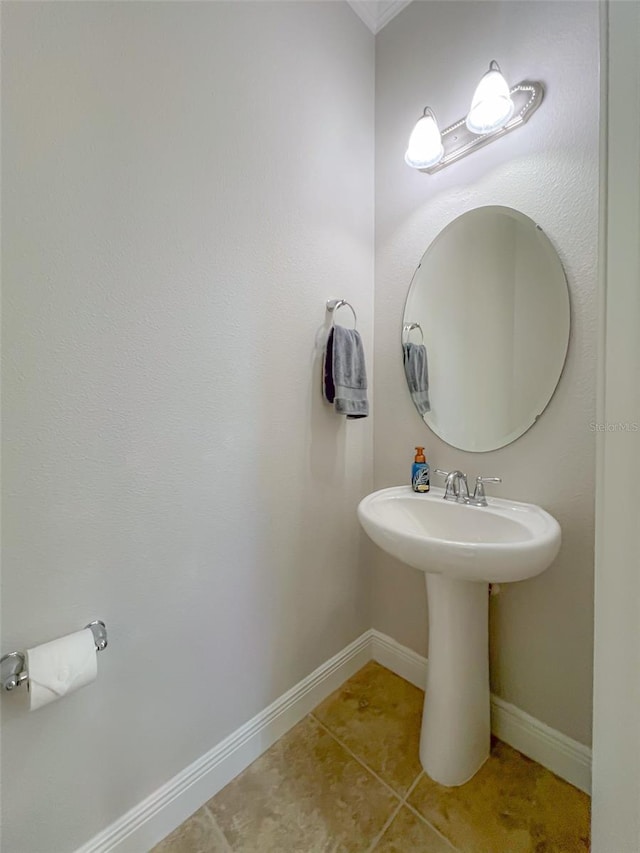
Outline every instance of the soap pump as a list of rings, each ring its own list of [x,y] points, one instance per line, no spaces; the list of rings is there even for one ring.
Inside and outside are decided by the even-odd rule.
[[[415,458],[412,468],[412,474],[411,481],[413,491],[421,493],[429,492],[430,488],[430,469],[424,454],[424,447],[417,446]]]

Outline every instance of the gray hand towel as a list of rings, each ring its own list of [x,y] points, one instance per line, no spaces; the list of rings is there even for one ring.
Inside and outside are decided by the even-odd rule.
[[[420,414],[423,415],[431,410],[429,395],[429,387],[427,357],[425,345],[408,342],[403,345],[404,369],[410,393],[413,401]]]
[[[350,329],[340,326],[334,326],[329,335],[325,352],[324,379],[323,387],[325,398],[328,402],[333,403],[336,412],[350,419],[362,418],[368,416],[367,381],[363,346],[359,333],[354,329]]]

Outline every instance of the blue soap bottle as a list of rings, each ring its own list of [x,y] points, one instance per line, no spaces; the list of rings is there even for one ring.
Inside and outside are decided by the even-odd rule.
[[[421,493],[429,492],[430,488],[430,469],[425,457],[423,447],[415,447],[416,453],[414,462],[412,468],[412,474],[411,479],[413,491]]]

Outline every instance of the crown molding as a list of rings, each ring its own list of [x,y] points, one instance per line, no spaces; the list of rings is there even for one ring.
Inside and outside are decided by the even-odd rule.
[[[378,10],[378,20],[376,33],[378,32],[405,8],[413,0],[378,0],[377,4]]]
[[[346,0],[354,11],[371,31],[376,34],[413,0]]]

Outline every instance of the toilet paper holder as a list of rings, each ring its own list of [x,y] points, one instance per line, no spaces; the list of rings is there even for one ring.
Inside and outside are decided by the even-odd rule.
[[[11,691],[17,687],[23,682],[28,680],[29,674],[26,668],[25,653],[18,651],[14,651],[0,657],[0,683],[5,691]],[[91,630],[94,637],[95,646],[97,651],[103,651],[108,645],[107,631],[105,623],[100,620],[95,620],[84,627]]]

